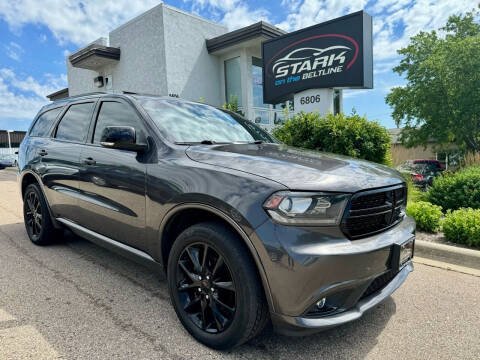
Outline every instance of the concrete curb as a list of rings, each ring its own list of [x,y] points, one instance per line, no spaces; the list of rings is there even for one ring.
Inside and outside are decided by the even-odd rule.
[[[467,249],[444,244],[440,244],[419,240],[415,240],[415,255],[432,260],[440,261],[465,267],[469,267],[475,269],[480,270],[480,251]]]

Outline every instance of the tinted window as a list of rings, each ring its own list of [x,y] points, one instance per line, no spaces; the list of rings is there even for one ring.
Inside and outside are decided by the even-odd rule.
[[[142,133],[138,127],[139,122],[136,114],[132,108],[127,104],[116,102],[102,102],[100,110],[97,119],[94,137],[94,143],[100,143],[103,130],[108,126],[131,126],[136,130],[137,138],[137,142],[143,142]]]
[[[211,106],[202,104],[181,101],[150,98],[139,98],[143,107],[165,136],[176,142],[201,142],[205,140],[211,140],[215,142],[251,142],[259,140],[266,142],[277,142],[273,137],[251,122],[235,114],[221,110]]]
[[[91,113],[93,109],[93,103],[72,104],[63,117],[57,129],[56,138],[65,140],[81,142],[85,140],[88,130],[91,117]]]
[[[30,132],[30,136],[46,137],[50,135],[50,130],[56,118],[61,110],[61,108],[57,108],[46,112],[41,115],[37,120],[32,128]]]

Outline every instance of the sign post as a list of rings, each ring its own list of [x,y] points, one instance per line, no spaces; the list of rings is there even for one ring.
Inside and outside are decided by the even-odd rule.
[[[334,89],[355,88],[359,89],[373,88],[372,17],[363,11],[348,15],[269,40],[262,43],[263,78],[263,103],[277,104],[286,100],[294,100],[295,112],[303,111],[307,112],[318,111],[323,114],[333,110]]]

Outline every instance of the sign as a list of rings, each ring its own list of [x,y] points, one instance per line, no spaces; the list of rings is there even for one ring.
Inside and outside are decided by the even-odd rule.
[[[278,103],[291,98],[292,94],[308,89],[319,88],[373,88],[373,82],[372,17],[363,11],[352,14],[281,36],[262,43],[263,79],[263,103]]]
[[[296,113],[302,111],[306,113],[312,113],[318,111],[321,115],[325,115],[329,111],[333,113],[334,112],[333,105],[333,100],[334,90],[330,89],[310,89],[294,94],[294,108]]]

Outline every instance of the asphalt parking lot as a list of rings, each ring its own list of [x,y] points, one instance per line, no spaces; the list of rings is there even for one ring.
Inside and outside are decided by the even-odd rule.
[[[228,352],[218,352],[198,344],[183,330],[170,304],[165,278],[151,273],[145,268],[72,235],[67,235],[65,242],[46,247],[38,247],[31,244],[25,233],[14,169],[0,170],[0,359],[212,359],[216,358],[287,359],[478,359],[480,352],[480,278],[474,276],[417,264],[415,270],[404,285],[391,297],[368,313],[360,320],[332,330],[303,338],[293,338],[278,336],[268,329],[257,338],[238,348]]]

